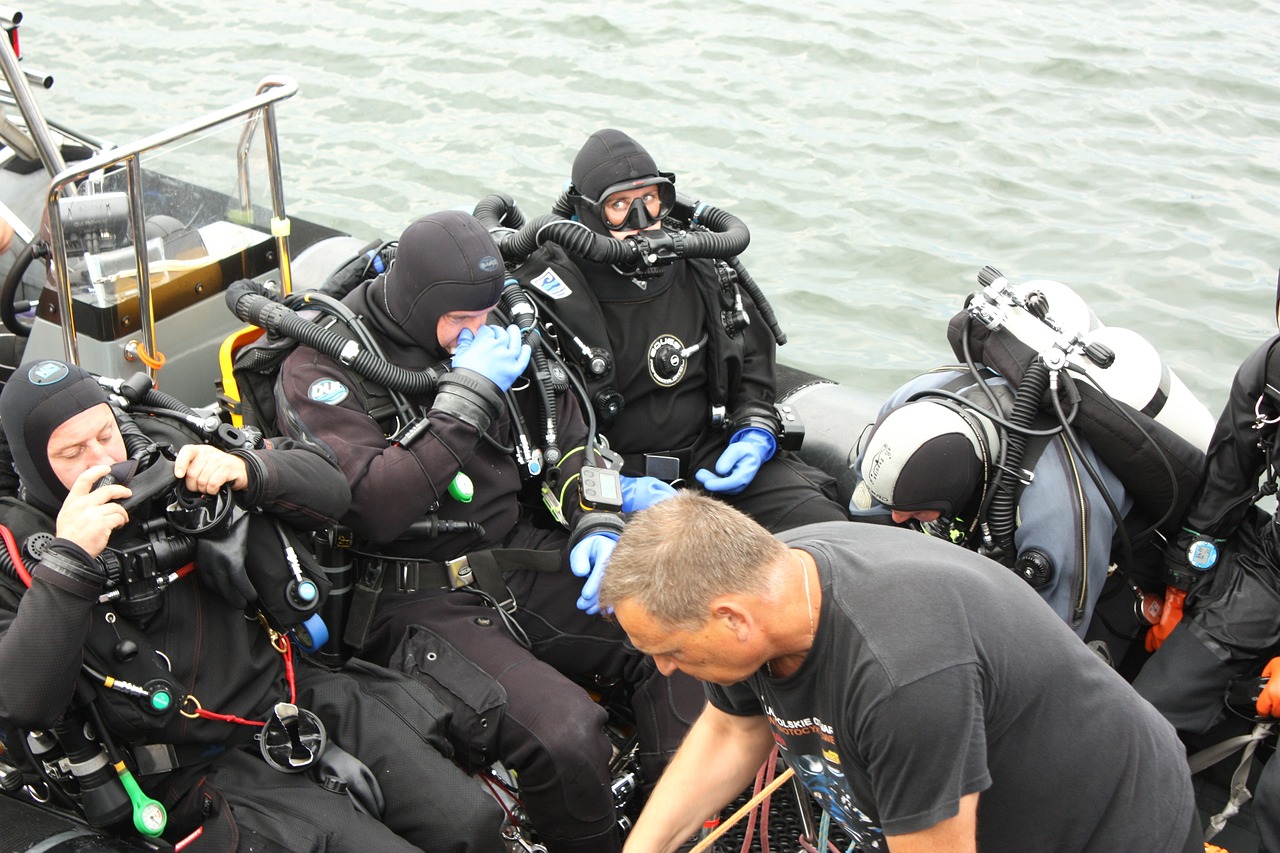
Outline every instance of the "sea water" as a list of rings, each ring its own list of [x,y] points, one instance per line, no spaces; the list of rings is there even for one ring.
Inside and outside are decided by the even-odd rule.
[[[1142,333],[1215,416],[1241,359],[1276,330],[1275,294],[1280,255],[1280,75],[1274,60],[1275,8],[1250,0],[1054,3],[786,0],[621,3],[455,0],[277,3],[243,0],[57,0],[22,9],[24,62],[54,77],[54,87],[36,95],[51,118],[122,143],[249,97],[266,75],[291,75],[301,90],[278,110],[288,212],[372,237],[393,237],[414,217],[444,207],[467,209],[490,192],[506,192],[529,218],[548,211],[567,180],[575,152],[591,132],[617,126],[639,139],[686,193],[744,219],[753,238],[741,260],[766,292],[788,336],[781,359],[882,395],[919,371],[953,358],[944,330],[988,263],[1015,281],[1048,277],[1075,288],[1103,322]]]

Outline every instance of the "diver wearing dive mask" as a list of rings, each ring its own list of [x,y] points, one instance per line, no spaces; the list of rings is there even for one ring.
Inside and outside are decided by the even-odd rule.
[[[623,237],[635,232],[659,227],[674,207],[676,197],[673,173],[664,173],[653,177],[624,181],[605,188],[597,200],[593,202],[584,200],[596,213],[605,226],[617,237]]]
[[[781,421],[775,408],[776,343],[758,305],[741,286],[728,248],[722,260],[709,255],[667,258],[642,253],[634,268],[592,259],[569,241],[545,240],[513,274],[590,356],[582,373],[600,429],[624,459],[624,475],[651,475],[672,483],[697,485],[726,499],[773,531],[821,521],[848,520],[829,476],[780,449]],[[674,244],[692,236],[707,237],[699,217],[702,203],[677,198],[674,173],[659,170],[653,156],[631,136],[617,129],[601,129],[587,139],[573,161],[567,198],[575,220],[596,234],[624,241],[643,235],[667,238]]]

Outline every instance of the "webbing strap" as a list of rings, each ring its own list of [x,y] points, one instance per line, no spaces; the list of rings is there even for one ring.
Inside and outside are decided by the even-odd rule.
[[[1206,828],[1205,841],[1211,840],[1241,808],[1252,796],[1247,786],[1252,762],[1258,744],[1273,733],[1274,723],[1260,721],[1249,734],[1233,737],[1199,751],[1187,759],[1192,775],[1215,764],[1243,747],[1239,764],[1231,778],[1229,799],[1221,812],[1211,817]]]

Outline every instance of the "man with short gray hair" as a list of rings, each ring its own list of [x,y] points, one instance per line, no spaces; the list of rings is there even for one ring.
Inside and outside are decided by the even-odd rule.
[[[814,524],[774,536],[735,509],[708,497],[682,493],[632,516],[612,556],[599,593],[636,645],[667,674],[678,669],[705,681],[709,703],[660,781],[626,843],[628,853],[671,851],[746,787],[775,744],[817,802],[867,851],[1202,850],[1203,841],[1183,749],[1172,727],[1078,639],[1016,576],[989,560],[915,533],[878,525]]]

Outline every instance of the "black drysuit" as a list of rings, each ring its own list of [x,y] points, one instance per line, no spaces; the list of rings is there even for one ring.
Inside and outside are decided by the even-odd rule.
[[[385,806],[380,817],[358,811],[349,797],[326,790],[305,773],[291,774],[272,769],[258,751],[255,726],[184,715],[196,707],[253,721],[264,721],[274,704],[291,698],[285,663],[262,624],[231,604],[200,573],[200,567],[168,586],[154,615],[131,617],[116,602],[98,603],[98,593],[41,564],[33,566],[31,587],[17,599],[20,583],[6,575],[0,615],[0,669],[6,676],[0,695],[0,717],[9,738],[22,737],[21,729],[47,729],[84,696],[95,692],[102,717],[117,744],[171,748],[176,769],[139,777],[139,783],[169,811],[168,841],[176,842],[202,826],[202,835],[186,849],[228,851],[239,849],[305,851],[365,850],[500,851],[500,810],[486,791],[447,759],[450,748],[443,734],[445,709],[422,685],[397,673],[358,661],[334,673],[294,653],[296,703],[320,718],[332,742],[361,760],[378,780]],[[310,526],[331,522],[345,510],[350,495],[341,477],[318,455],[285,442],[272,451],[238,451],[247,457],[251,488],[237,495],[249,505]],[[266,538],[251,534],[247,574],[266,600],[291,577],[273,529],[260,527]],[[166,714],[150,714],[139,700],[116,690],[89,687],[81,660],[98,673],[139,685],[161,678],[173,684],[174,704]],[[53,520],[9,497],[0,508],[19,545],[37,531],[53,532]],[[72,542],[54,538],[51,550],[89,570],[95,561]],[[270,525],[266,517],[253,515],[251,524]],[[135,508],[135,516],[155,505]]]
[[[515,273],[521,283],[581,340],[608,353],[612,366],[603,378],[586,377],[594,395],[614,390],[622,397],[621,412],[601,425],[613,449],[624,455],[627,475],[646,475],[646,453],[680,459],[680,479],[695,487],[694,473],[701,468],[712,470],[736,431],[753,425],[777,435],[781,425],[773,406],[776,395],[776,347],[773,336],[748,295],[741,294],[747,325],[730,333],[723,318],[737,308],[729,290],[723,290],[714,261],[682,258],[649,280],[622,275],[609,266],[574,258],[555,243],[544,243]],[[777,451],[741,492],[716,494],[775,532],[810,523],[849,518],[835,498],[834,479],[785,451]],[[660,362],[675,349],[686,352],[677,368]],[[722,422],[713,425],[713,408]]]
[[[1133,686],[1183,733],[1203,734],[1225,718],[1224,697],[1233,678],[1258,676],[1266,662],[1280,653],[1280,516],[1269,516],[1256,505],[1261,478],[1272,478],[1280,436],[1276,421],[1280,413],[1280,400],[1273,389],[1280,387],[1280,335],[1265,342],[1240,365],[1210,443],[1203,483],[1193,498],[1179,538],[1170,549],[1177,558],[1198,534],[1218,541],[1218,562],[1187,592],[1183,618],[1135,678]],[[1264,850],[1280,850],[1280,764],[1273,759],[1266,766],[1254,792],[1256,821]]]
[[[381,425],[366,412],[379,408],[378,389],[312,348],[300,348],[287,358],[278,381],[277,402],[281,430],[325,453],[348,479],[354,499],[344,521],[357,535],[357,550],[385,558],[385,584],[360,656],[411,672],[453,701],[452,732],[456,745],[480,762],[497,759],[518,773],[521,797],[541,842],[554,852],[606,853],[620,849],[609,769],[611,744],[604,730],[606,712],[579,685],[619,681],[631,691],[644,775],[653,784],[702,704],[701,691],[692,679],[663,677],[649,660],[628,647],[618,625],[575,608],[583,581],[567,569],[568,527],[592,523],[579,502],[577,481],[587,429],[572,395],[557,394],[559,446],[563,455],[556,477],[524,479],[510,449],[515,441],[509,408],[503,405],[483,432],[451,413],[434,407],[435,393],[407,397],[426,414],[430,426],[407,446],[387,441],[390,425]],[[542,570],[506,567],[504,589],[489,593],[516,602],[511,618],[530,645],[519,644],[487,601],[467,591],[450,591],[437,584],[403,584],[394,575],[404,565],[448,560],[490,549],[545,551]],[[443,353],[424,350],[388,315],[382,277],[359,285],[342,301],[367,320],[388,361],[411,370],[436,367]],[[529,387],[531,367],[511,394],[537,442],[542,434],[536,394]],[[474,525],[430,538],[396,538],[426,516]],[[472,480],[474,499],[462,502],[447,488],[460,471]],[[418,335],[436,337],[433,318]]]

